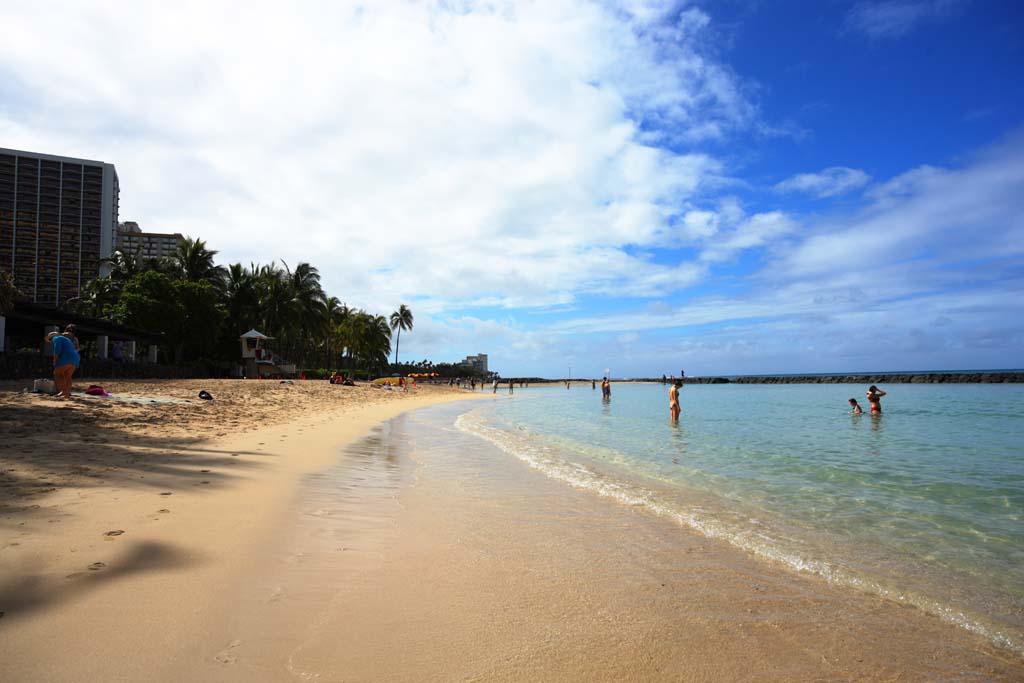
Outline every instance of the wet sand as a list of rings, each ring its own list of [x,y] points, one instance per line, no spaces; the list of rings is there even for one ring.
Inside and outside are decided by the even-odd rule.
[[[215,491],[179,471],[158,475],[180,478],[152,488],[129,485],[91,490],[69,486],[61,509],[44,493],[36,511],[4,512],[0,548],[0,646],[0,677],[4,680],[368,680],[1022,680],[1024,662],[922,612],[781,570],[645,513],[551,481],[485,443],[447,427],[463,403],[410,413],[372,429],[404,408],[460,395],[450,393],[310,414],[272,427],[223,439],[186,455],[222,476]]]

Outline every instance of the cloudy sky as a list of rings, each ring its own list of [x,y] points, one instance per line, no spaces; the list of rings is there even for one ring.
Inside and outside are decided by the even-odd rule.
[[[121,180],[121,216],[149,230],[203,237],[223,262],[308,261],[320,269],[327,291],[352,306],[386,314],[405,302],[416,314],[416,328],[402,337],[401,357],[449,361],[483,351],[504,375],[601,375],[720,374],[1024,367],[1024,10],[1019,3],[976,0],[721,0],[704,2],[392,0],[384,2],[0,3],[0,146],[114,162]]]

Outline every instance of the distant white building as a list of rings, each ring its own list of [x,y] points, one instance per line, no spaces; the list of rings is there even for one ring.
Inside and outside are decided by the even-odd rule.
[[[466,368],[481,374],[488,374],[488,358],[487,354],[478,354],[476,355],[468,356],[462,361],[458,365]]]
[[[116,248],[125,253],[139,253],[143,259],[172,257],[175,253],[178,245],[184,238],[181,233],[159,233],[143,232],[137,223],[129,221],[118,224]]]

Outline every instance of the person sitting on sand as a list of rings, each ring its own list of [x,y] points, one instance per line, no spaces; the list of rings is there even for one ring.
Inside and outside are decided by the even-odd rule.
[[[862,414],[862,409],[855,398],[850,398],[848,402],[851,407],[851,414]]]
[[[80,363],[80,357],[72,342],[68,337],[61,335],[56,332],[51,332],[46,337],[46,341],[52,344],[53,356],[53,375],[60,397],[65,400],[71,398],[72,380],[73,373]]]
[[[881,397],[886,395],[886,392],[879,389],[874,385],[871,385],[866,393],[870,406],[870,410],[871,414],[881,414],[882,412],[880,401]]]
[[[675,379],[672,386],[669,391],[670,412],[671,422],[677,422],[681,411],[678,394],[681,384],[681,380]]]

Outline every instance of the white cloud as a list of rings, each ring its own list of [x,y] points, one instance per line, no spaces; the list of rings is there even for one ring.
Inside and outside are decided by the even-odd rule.
[[[873,39],[894,38],[909,33],[924,23],[945,18],[960,4],[960,0],[870,0],[856,3],[848,12],[844,24],[846,29],[862,33]]]
[[[1024,156],[1024,136],[1019,134],[959,169],[945,169],[927,166],[912,170],[882,184],[871,193],[874,202],[855,215],[825,220],[811,228],[808,238],[792,249],[778,267],[796,277],[859,270],[868,272],[879,263],[906,262],[916,259],[932,259],[948,267],[973,260],[1018,257],[1024,253]]]
[[[864,186],[870,182],[870,176],[862,170],[843,167],[830,167],[818,173],[806,173],[796,175],[775,185],[774,189],[779,192],[800,192],[810,194],[818,198],[834,197]]]
[[[595,3],[557,0],[541,3],[251,3],[236,5],[184,2],[169,8],[141,3],[71,5],[57,12],[42,4],[8,2],[0,10],[7,37],[0,61],[0,78],[17,81],[21,99],[0,111],[0,135],[8,146],[115,162],[121,179],[121,219],[138,221],[145,229],[201,236],[227,260],[308,260],[320,268],[329,291],[352,304],[393,306],[398,299],[430,300],[437,309],[475,302],[527,307],[566,303],[585,293],[663,294],[697,280],[702,267],[657,265],[646,258],[644,249],[675,240],[674,225],[687,201],[724,174],[721,162],[690,147],[660,148],[661,141],[718,138],[753,124],[756,112],[735,75],[699,49],[707,15],[654,2]],[[38,50],[41,26],[46,26],[47,50]]]

